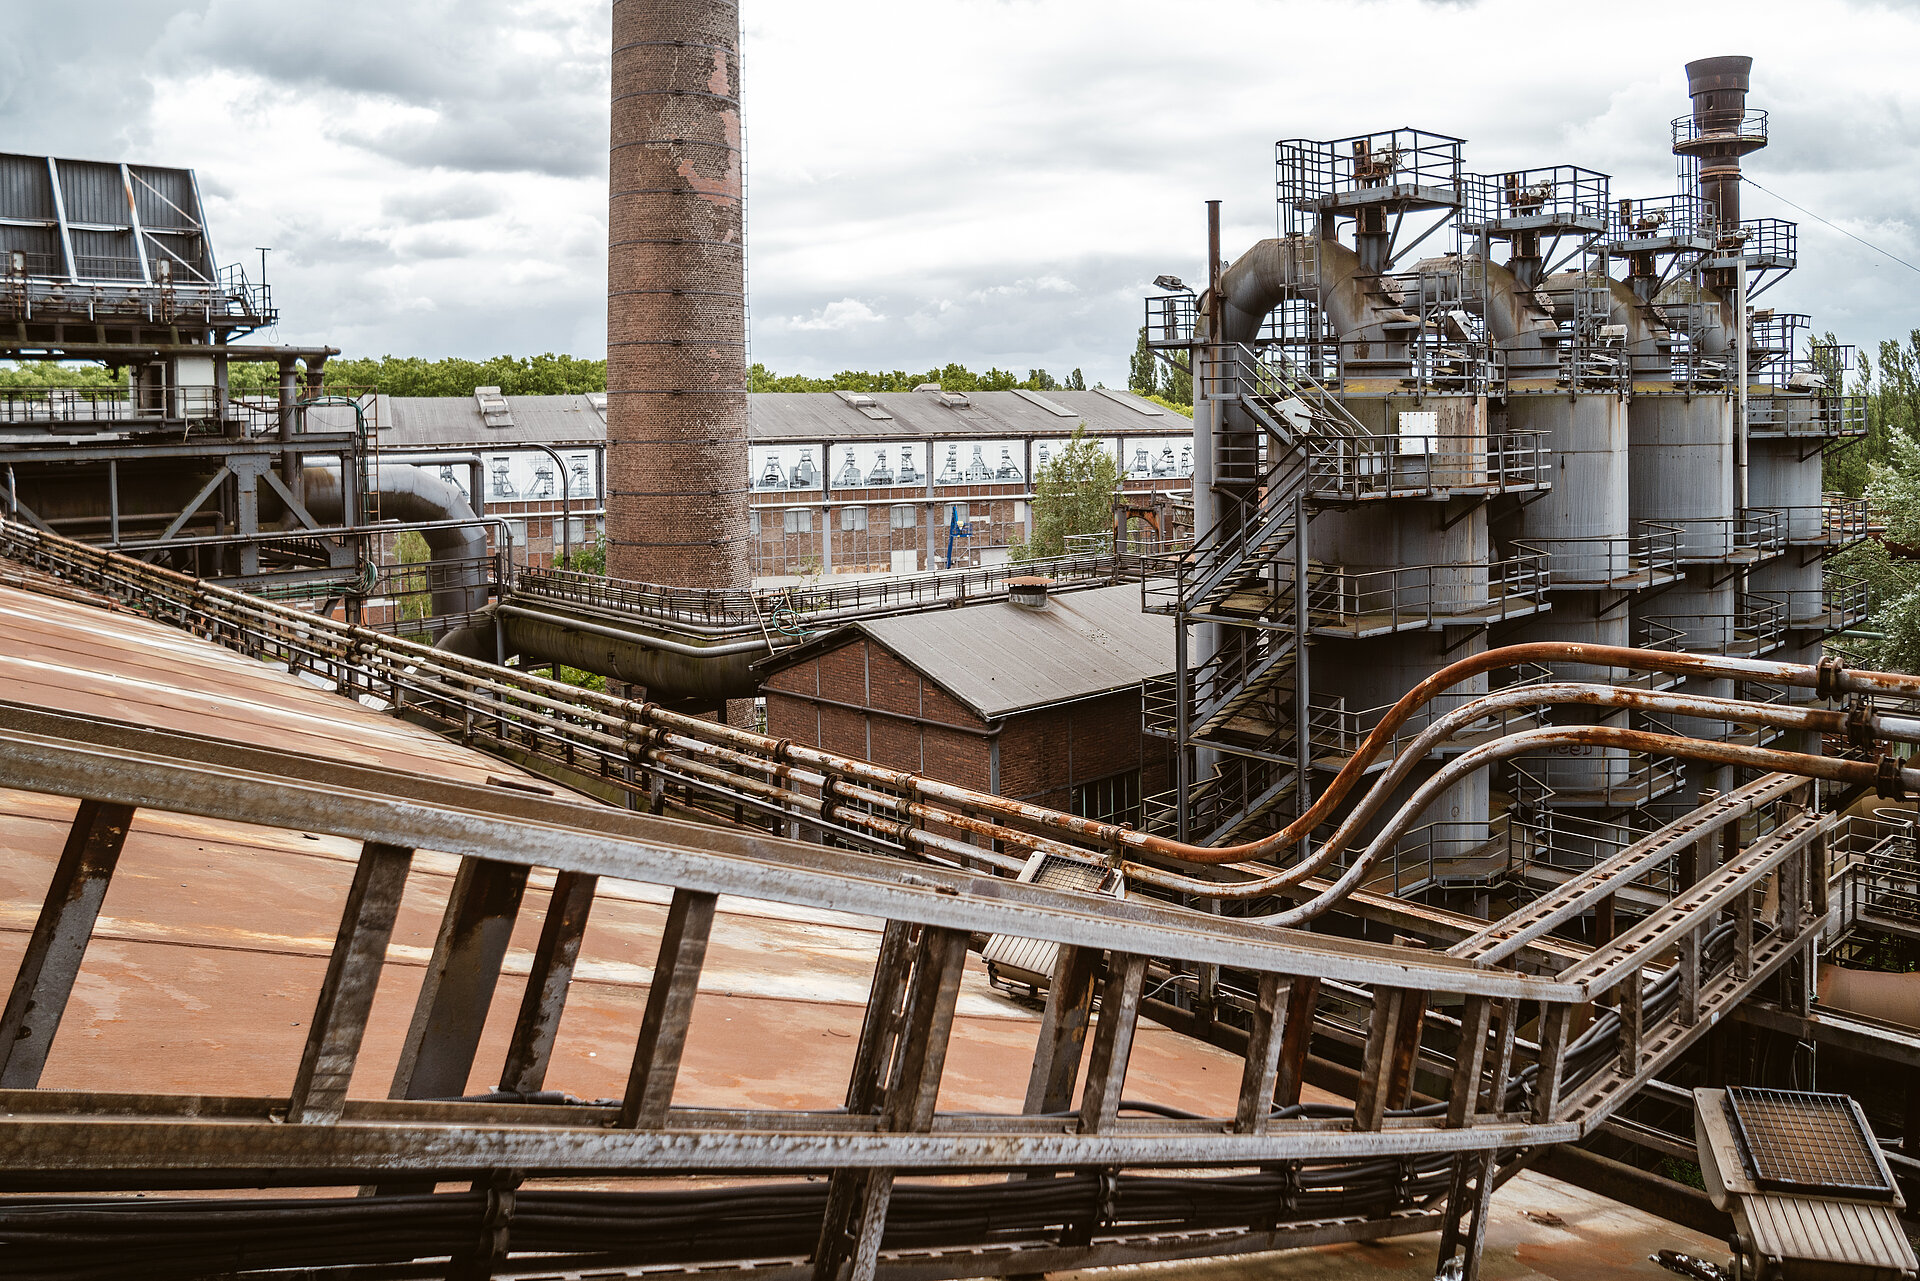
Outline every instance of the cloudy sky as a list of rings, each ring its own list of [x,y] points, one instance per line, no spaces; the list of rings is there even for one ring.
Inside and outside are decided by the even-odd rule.
[[[1406,124],[1469,138],[1468,168],[1486,171],[1572,162],[1613,174],[1615,195],[1663,195],[1674,185],[1666,122],[1686,109],[1684,61],[1729,52],[1756,56],[1752,105],[1771,111],[1774,145],[1747,163],[1762,185],[1910,261],[1920,264],[1920,5],[1814,0],[1785,4],[1618,0],[1598,8],[1513,0],[1177,0],[743,0],[753,357],[784,373],[926,366],[948,360],[1122,381],[1147,282],[1159,272],[1204,276],[1203,200],[1225,200],[1229,256],[1274,228],[1272,143],[1284,137],[1333,137]],[[187,166],[199,170],[220,259],[256,262],[263,245],[285,320],[272,340],[331,343],[354,355],[604,354],[607,0],[339,0],[297,6],[246,0],[97,0],[84,6],[6,0],[8,39],[0,45],[0,150]],[[1862,344],[1920,326],[1920,276],[1749,188],[1747,213],[1799,219],[1802,268],[1768,298]]]

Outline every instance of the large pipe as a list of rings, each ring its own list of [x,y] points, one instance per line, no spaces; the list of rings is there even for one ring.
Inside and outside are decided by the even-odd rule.
[[[742,141],[739,100],[739,17],[735,0],[614,0],[609,215],[607,519],[608,572],[615,577],[694,587],[744,588],[749,585]]]
[[[477,523],[469,526],[444,526],[420,531],[434,562],[447,562],[451,568],[433,574],[432,607],[435,616],[465,615],[480,610],[487,603],[488,583],[485,561],[488,551],[484,527]],[[413,466],[383,466],[369,480],[378,496],[381,518],[409,522],[431,522],[479,518],[457,488]],[[343,519],[343,504],[338,466],[309,466],[303,470],[307,510],[321,522],[338,522]]]
[[[708,709],[721,701],[753,697],[759,684],[752,665],[769,655],[769,646],[764,637],[691,645],[683,637],[631,627],[612,627],[582,619],[504,603],[494,610],[505,651],[539,663],[560,663],[644,687],[651,700]],[[493,658],[491,629],[461,650],[472,657]]]

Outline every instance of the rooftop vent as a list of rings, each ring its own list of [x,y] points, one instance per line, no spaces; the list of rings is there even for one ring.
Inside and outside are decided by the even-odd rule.
[[[891,421],[893,416],[883,408],[868,394],[854,390],[836,389],[833,394],[868,418],[878,421]]]
[[[1008,599],[1011,604],[1036,610],[1045,609],[1053,579],[1037,576],[1024,576],[1008,579]]]
[[[487,427],[493,429],[511,429],[514,425],[511,409],[498,386],[475,387],[474,396]]]
[[[607,394],[603,392],[589,392],[584,395],[590,407],[604,418],[607,412]]]
[[[1014,388],[1013,394],[1055,416],[1062,417],[1074,417],[1079,412],[1027,389]]]

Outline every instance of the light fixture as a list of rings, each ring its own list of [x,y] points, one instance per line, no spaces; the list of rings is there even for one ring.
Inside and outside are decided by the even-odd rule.
[[[1169,274],[1163,274],[1156,277],[1153,282],[1156,287],[1170,291],[1179,292],[1187,291],[1187,287],[1179,277]]]

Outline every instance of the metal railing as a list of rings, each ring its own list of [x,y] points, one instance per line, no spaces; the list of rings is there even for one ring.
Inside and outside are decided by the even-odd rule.
[[[1868,536],[1871,528],[1868,499],[1829,494],[1818,504],[1779,506],[1765,508],[1780,515],[1785,544],[1837,547],[1849,545]]]
[[[1718,127],[1703,127],[1692,114],[1672,118],[1671,127],[1671,144],[1676,147],[1685,147],[1729,141],[1754,141],[1764,145],[1768,137],[1768,114],[1765,110],[1753,109],[1745,112],[1741,120]]]
[[[1606,819],[1598,819],[1554,807],[1550,796],[1525,817],[1509,814],[1507,830],[1511,872],[1523,881],[1562,883],[1619,854],[1650,835],[1646,828]],[[1670,856],[1627,880],[1626,886],[1668,900],[1679,890],[1677,856]]]
[[[763,617],[779,616],[808,624],[828,624],[838,619],[926,607],[943,602],[992,599],[1006,595],[1008,579],[1027,576],[1047,577],[1063,587],[1137,578],[1149,557],[1131,552],[1116,556],[1102,552],[923,574],[878,576],[829,585],[748,590],[679,588],[558,569],[519,569],[510,587],[517,594],[613,614],[630,615],[701,628],[757,632]]]
[[[1392,707],[1390,703],[1363,709],[1349,709],[1344,698],[1316,696],[1310,700],[1309,723],[1315,758],[1343,762],[1354,753]],[[1541,709],[1530,707],[1507,707],[1459,728],[1447,742],[1435,749],[1436,756],[1462,750],[1484,741],[1545,723]],[[1384,757],[1397,758],[1437,720],[1481,696],[1467,691],[1449,691],[1433,698],[1398,727],[1388,741]],[[1499,687],[1504,690],[1544,683],[1554,678],[1545,665],[1516,670],[1514,678]]]
[[[1412,188],[1438,192],[1451,204],[1462,200],[1462,139],[1424,131],[1404,128],[1333,140],[1292,139],[1276,143],[1277,191],[1283,210],[1314,210],[1333,197],[1362,195],[1391,188]]]
[[[1610,178],[1605,174],[1569,164],[1493,174],[1468,174],[1464,176],[1465,200],[1462,216],[1463,230],[1470,232],[1483,227],[1495,232],[1538,229],[1603,231],[1611,217]]]
[[[1453,491],[1480,491],[1500,493],[1539,488],[1551,483],[1552,450],[1544,431],[1517,431],[1489,435],[1355,435],[1331,439],[1308,438],[1305,445],[1309,458],[1308,487],[1316,497],[1337,501],[1420,496]]]
[[[1545,556],[1529,550],[1503,560],[1478,564],[1435,564],[1357,571],[1336,567],[1318,567],[1308,573],[1309,609],[1314,627],[1335,634],[1370,634],[1437,625],[1452,620],[1492,621],[1534,613],[1545,604],[1549,583]]]
[[[1716,653],[1739,657],[1757,657],[1778,648],[1784,641],[1788,623],[1788,606],[1783,599],[1765,593],[1740,593],[1736,601],[1736,611],[1730,614],[1647,616],[1645,622],[1665,627],[1676,634],[1671,639],[1672,648],[1691,653]]]
[[[1773,394],[1751,395],[1747,401],[1749,435],[1760,438],[1836,439],[1863,436],[1867,429],[1867,406],[1865,397],[1858,394],[1810,390],[1801,392],[1784,391]]]
[[[88,276],[89,257],[76,255],[77,282],[63,280],[64,262],[57,263],[53,277],[8,278],[6,287],[0,289],[0,317],[16,320],[84,319],[95,323],[109,319],[132,320],[149,323],[194,322],[209,325],[223,321],[239,333],[273,324],[277,319],[265,287],[174,282],[150,284],[140,281],[135,263],[129,276],[123,259],[100,259],[97,264],[116,274],[103,281]]]
[[[1694,248],[1702,252],[1712,249],[1717,232],[1717,222],[1713,210],[1704,199],[1694,194],[1675,194],[1660,197],[1619,200],[1610,205],[1607,235],[1610,248],[1617,253],[1669,251],[1676,245]]]
[[[1853,627],[1865,621],[1871,613],[1872,598],[1871,585],[1865,578],[1827,570],[1821,588],[1774,591],[1768,595],[1785,601],[1787,608],[1787,625],[1794,629],[1832,631]]]
[[[1515,544],[1544,556],[1551,586],[1558,588],[1602,588],[1618,584],[1652,585],[1678,575],[1683,531],[1675,525],[1654,521],[1638,521],[1633,534],[1558,538],[1530,536]]]
[[[140,419],[203,420],[220,418],[230,403],[237,412],[246,406],[226,400],[215,386],[183,386],[154,389],[143,388],[131,396],[125,388],[51,387],[0,391],[0,423],[9,425],[46,426],[92,423],[117,423]]]
[[[1735,560],[1752,561],[1776,554],[1786,546],[1786,522],[1779,510],[1765,508],[1747,508],[1732,517],[1686,517],[1660,516],[1651,518],[1651,524],[1678,531],[1677,556],[1681,564],[1723,563]]]
[[[1191,345],[1197,332],[1197,297],[1192,291],[1146,297],[1145,302],[1145,327],[1148,344],[1152,347],[1183,348]]]
[[[1513,768],[1515,796],[1532,805],[1549,807],[1577,805],[1610,809],[1624,809],[1645,805],[1677,790],[1685,779],[1681,766],[1670,758],[1608,753],[1607,748],[1569,747],[1565,756],[1529,755]]]
[[[1506,875],[1505,839],[1500,835],[1488,835],[1487,825],[1442,820],[1414,828],[1397,841],[1391,853],[1381,858],[1382,870],[1366,882],[1367,889],[1403,898],[1439,888],[1489,885]]]

